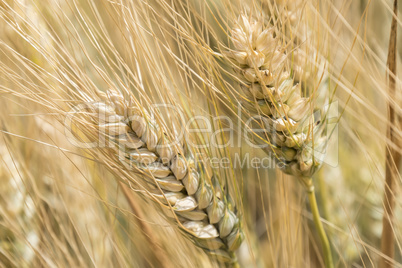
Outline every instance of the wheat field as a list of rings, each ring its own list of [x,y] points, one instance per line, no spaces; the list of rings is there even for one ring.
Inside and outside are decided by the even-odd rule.
[[[0,267],[328,267],[402,267],[402,160],[402,19],[402,4],[396,0],[39,0],[0,0]]]

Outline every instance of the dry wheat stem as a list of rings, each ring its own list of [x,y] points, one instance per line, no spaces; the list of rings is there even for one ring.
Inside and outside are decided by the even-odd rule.
[[[311,210],[313,216],[313,220],[318,232],[324,253],[324,258],[325,266],[328,268],[332,268],[334,267],[333,262],[330,244],[324,228],[322,224],[317,204],[313,182],[311,178],[300,178],[300,179],[306,188]]]
[[[386,256],[394,260],[395,250],[395,243],[393,222],[394,218],[396,187],[398,172],[398,167],[401,157],[401,152],[397,149],[386,146],[386,174],[384,192],[384,199],[383,204],[385,208],[383,218],[383,229],[381,239],[381,252]],[[391,100],[395,95],[396,85],[395,81],[397,65],[396,67],[396,57],[397,27],[396,16],[397,18],[397,0],[394,0],[393,19],[392,17],[388,56],[388,64],[389,94]],[[387,130],[387,138],[392,143],[399,144],[398,139],[394,134],[394,129],[392,128],[392,124],[398,125],[396,118],[394,109],[392,104],[388,104],[388,117],[390,125]],[[393,264],[384,258],[380,258],[380,268],[388,268],[393,267]]]

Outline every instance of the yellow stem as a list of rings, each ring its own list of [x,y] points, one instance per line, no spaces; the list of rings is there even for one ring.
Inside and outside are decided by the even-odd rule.
[[[315,195],[313,183],[311,178],[302,178],[302,183],[306,186],[309,202],[310,202],[311,212],[313,216],[313,220],[321,241],[323,251],[325,266],[328,268],[332,268],[334,267],[331,250],[328,238],[327,237],[325,230],[322,224],[319,212]]]

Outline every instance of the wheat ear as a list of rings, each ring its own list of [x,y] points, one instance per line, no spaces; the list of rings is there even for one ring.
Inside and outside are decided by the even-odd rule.
[[[139,173],[144,177],[157,189],[162,189],[162,195],[159,191],[153,195],[173,210],[181,228],[195,244],[220,261],[229,263],[234,261],[234,252],[240,245],[244,237],[238,217],[227,200],[222,194],[217,176],[205,168],[203,164],[197,163],[189,152],[186,156],[185,149],[181,144],[173,146],[167,134],[160,128],[158,123],[154,120],[142,109],[130,106],[121,94],[115,91],[109,91],[104,103],[98,102],[92,106],[97,112],[99,129],[113,139],[116,145],[116,149],[125,156],[125,161],[133,167],[135,172]]]
[[[231,38],[235,49],[226,53],[240,77],[242,92],[242,103],[245,109],[253,116],[257,116],[264,125],[265,131],[264,137],[258,137],[268,143],[267,150],[274,155],[278,162],[278,167],[286,173],[297,176],[310,177],[319,167],[321,163],[314,155],[313,148],[317,149],[326,145],[326,139],[313,139],[319,137],[324,125],[323,120],[315,119],[312,114],[313,108],[311,99],[307,97],[302,97],[300,84],[295,82],[291,74],[291,70],[287,64],[288,58],[281,40],[274,36],[275,32],[274,26],[263,29],[263,24],[259,21],[251,21],[246,16],[241,15],[237,23],[237,27],[232,30]]]
[[[245,109],[263,125],[264,137],[257,135],[257,139],[261,140],[266,143],[265,150],[276,158],[278,167],[284,172],[298,177],[307,190],[315,225],[318,231],[323,248],[326,267],[333,267],[332,255],[328,239],[322,225],[315,197],[313,183],[311,177],[322,163],[318,158],[314,157],[314,150],[321,152],[323,147],[327,146],[327,139],[320,137],[325,125],[325,118],[315,118],[313,114],[312,98],[302,96],[300,83],[295,82],[294,71],[289,67],[286,47],[278,36],[274,26],[263,27],[263,22],[254,20],[241,14],[231,34],[231,39],[235,49],[225,52],[240,78],[242,91],[242,102]]]

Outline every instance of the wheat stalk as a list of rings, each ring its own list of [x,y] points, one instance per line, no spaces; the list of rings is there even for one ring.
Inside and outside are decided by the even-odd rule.
[[[387,145],[386,148],[386,178],[384,190],[384,204],[383,227],[381,239],[381,252],[386,256],[393,259],[395,258],[395,246],[394,229],[393,225],[395,210],[396,188],[398,169],[398,164],[401,158],[401,152],[392,148]],[[388,68],[389,89],[390,93],[389,94],[390,98],[394,98],[396,94],[396,81],[395,81],[397,65],[396,55],[397,37],[397,22],[396,18],[398,9],[398,1],[394,0],[393,12],[387,62]],[[389,122],[392,124],[398,125],[397,119],[394,108],[391,104],[388,104],[388,112]],[[387,138],[392,142],[398,144],[399,142],[391,125],[388,126],[387,133]],[[380,261],[379,266],[384,268],[393,267],[393,264],[385,258],[381,258]]]
[[[168,135],[164,132],[156,121],[144,110],[131,106],[119,92],[110,90],[107,97],[102,94],[105,102],[98,102],[92,105],[97,113],[99,130],[111,138],[117,146],[114,148],[125,155],[124,161],[132,167],[136,173],[142,174],[157,189],[163,191],[152,194],[166,206],[171,208],[180,224],[179,225],[195,244],[220,261],[225,262],[234,262],[234,252],[240,245],[244,237],[238,217],[227,200],[222,194],[217,176],[215,175],[201,163],[196,163],[190,151],[186,155],[184,145],[173,145]]]

